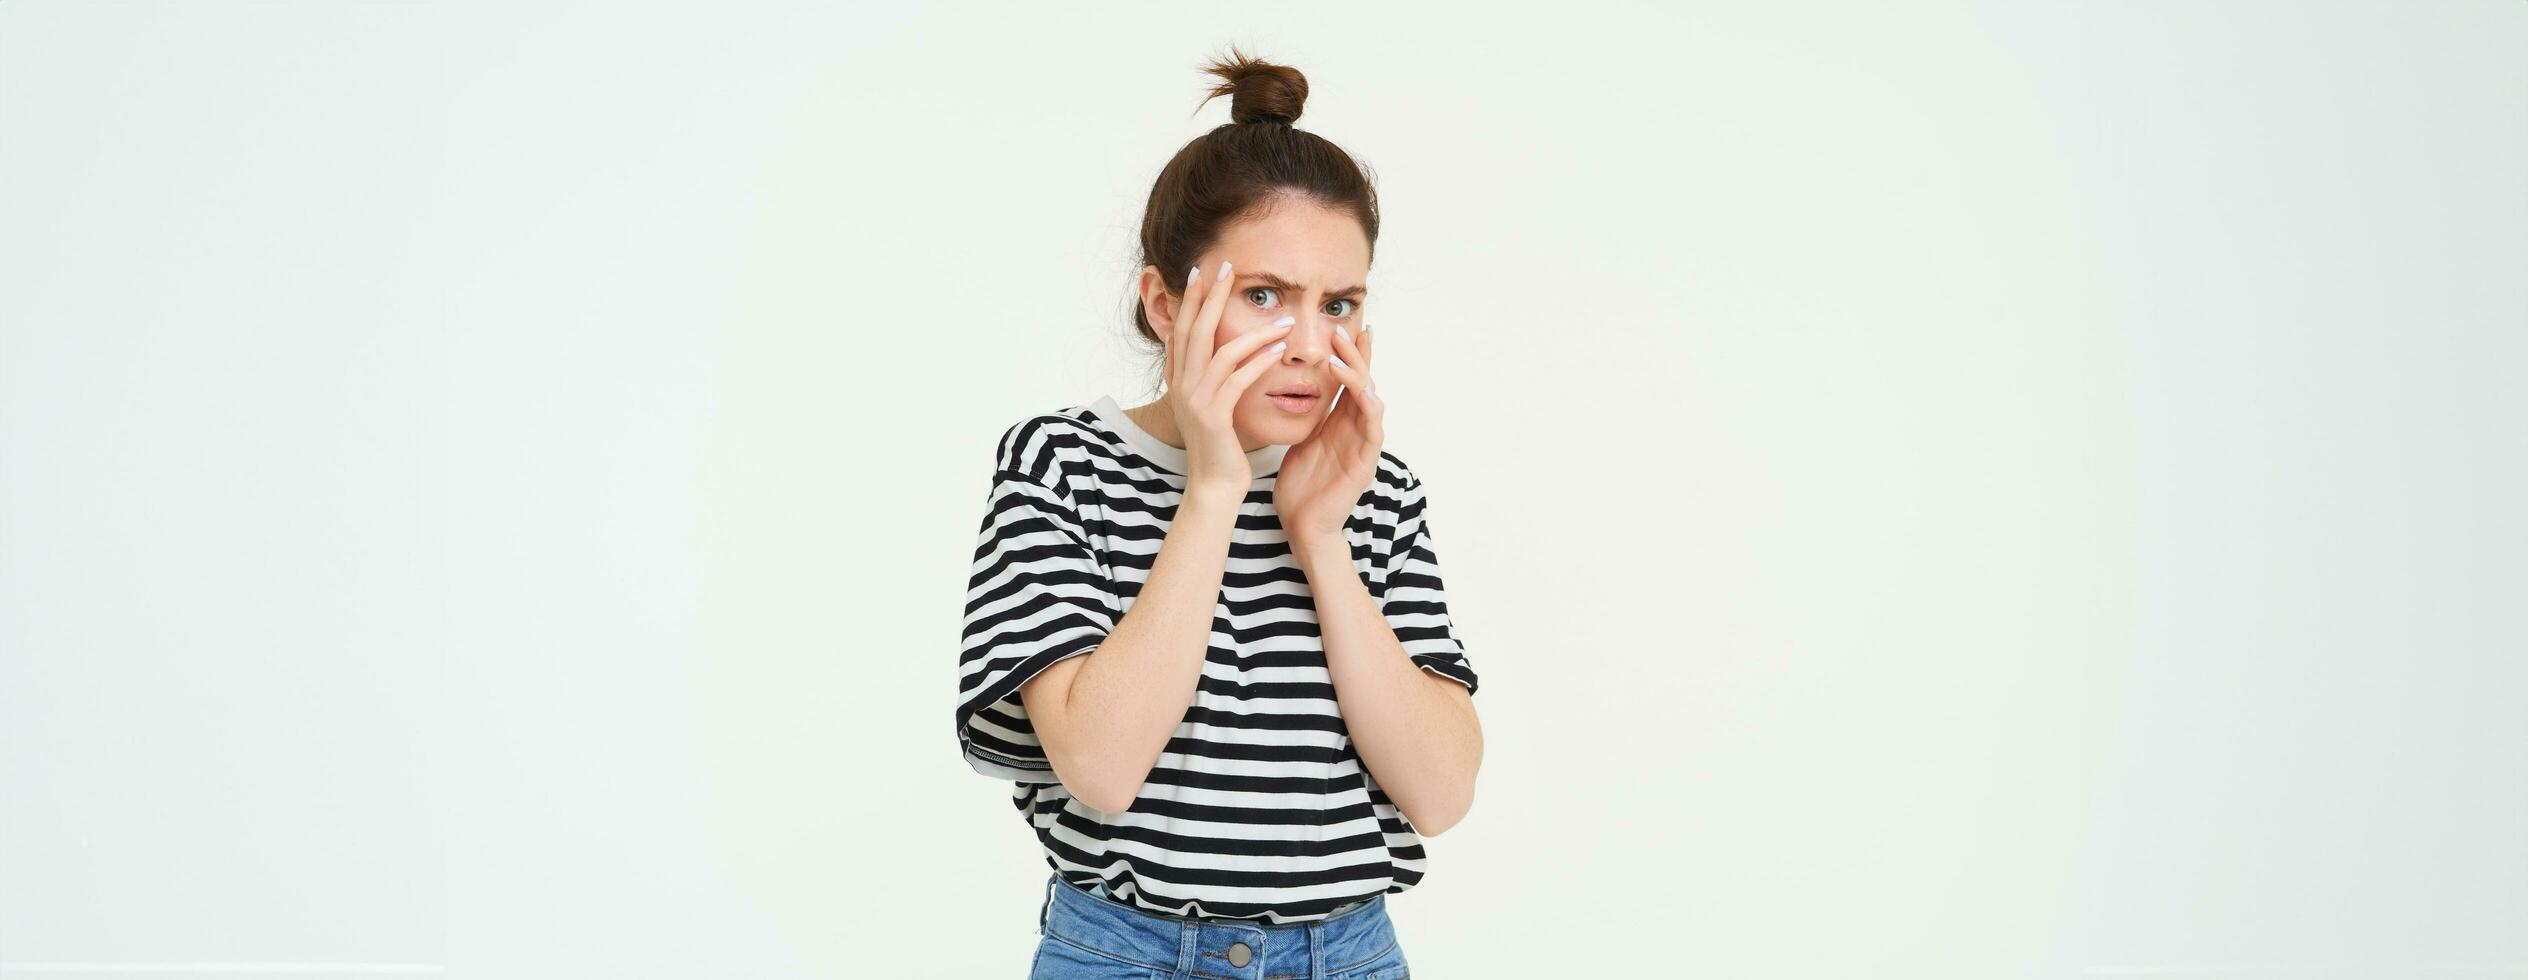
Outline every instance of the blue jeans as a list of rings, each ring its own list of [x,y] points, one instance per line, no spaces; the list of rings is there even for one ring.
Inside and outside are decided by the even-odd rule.
[[[1386,911],[1383,894],[1318,920],[1277,925],[1255,920],[1190,919],[1142,909],[1062,880],[1051,874],[1040,924],[1042,935],[1030,974],[1031,980],[1203,980],[1407,980],[1408,965]]]

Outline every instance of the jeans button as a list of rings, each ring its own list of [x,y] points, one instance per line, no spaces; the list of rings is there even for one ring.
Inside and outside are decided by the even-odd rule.
[[[1232,943],[1228,950],[1229,963],[1236,968],[1244,968],[1251,961],[1251,948],[1242,942]]]

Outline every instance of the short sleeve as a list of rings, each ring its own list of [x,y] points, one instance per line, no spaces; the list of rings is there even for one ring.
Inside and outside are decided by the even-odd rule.
[[[1389,624],[1410,659],[1422,668],[1465,685],[1471,696],[1479,682],[1448,613],[1447,602],[1427,510],[1427,500],[1421,480],[1407,471],[1400,497],[1394,543],[1381,568],[1377,598]]]
[[[1019,696],[1019,687],[1055,662],[1093,651],[1111,631],[1119,617],[1109,578],[1089,545],[1079,514],[1065,498],[1026,473],[1003,468],[995,473],[972,562],[963,623],[955,717],[964,759],[979,774],[1024,782],[1058,782]]]

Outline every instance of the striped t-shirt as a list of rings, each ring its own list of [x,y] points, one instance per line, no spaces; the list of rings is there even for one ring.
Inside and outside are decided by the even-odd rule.
[[[1194,699],[1126,812],[1104,813],[1073,797],[1054,774],[1023,708],[1018,687],[1055,661],[1094,650],[1133,604],[1167,534],[1186,484],[1187,453],[1143,431],[1108,397],[1021,420],[1002,435],[973,560],[962,631],[956,723],[964,758],[977,773],[1014,781],[1013,797],[1057,875],[1081,887],[1139,907],[1184,917],[1308,921],[1417,884],[1427,869],[1421,838],[1364,767],[1339,713],[1309,587],[1273,509],[1271,489],[1287,446],[1271,445],[1247,454],[1253,476],[1229,543],[1207,657]],[[1409,658],[1423,668],[1474,690],[1478,681],[1449,619],[1420,481],[1398,456],[1382,451],[1379,471],[1345,523],[1356,566]]]

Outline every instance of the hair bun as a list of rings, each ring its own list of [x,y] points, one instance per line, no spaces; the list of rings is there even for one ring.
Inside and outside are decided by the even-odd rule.
[[[1303,74],[1295,68],[1263,61],[1244,54],[1233,46],[1228,57],[1214,59],[1204,70],[1219,79],[1203,102],[1222,95],[1231,95],[1231,120],[1238,124],[1273,122],[1288,125],[1299,119],[1309,88]]]

